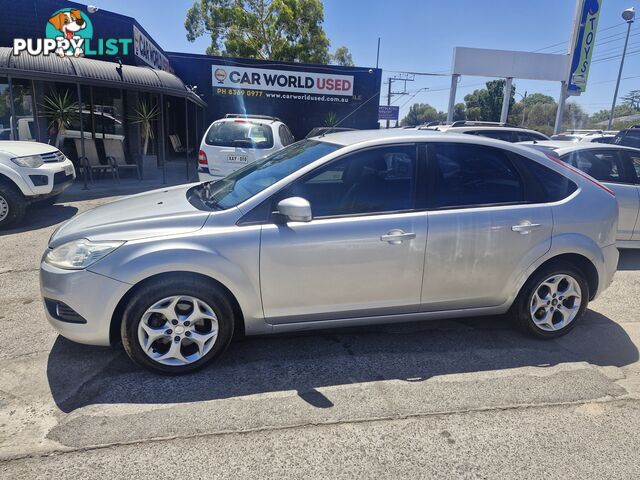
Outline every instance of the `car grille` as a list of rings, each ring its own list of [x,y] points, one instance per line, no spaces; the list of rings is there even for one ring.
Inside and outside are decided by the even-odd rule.
[[[54,185],[57,185],[63,183],[72,179],[74,175],[66,175],[64,171],[62,171],[54,174]]]
[[[56,150],[56,151],[43,154],[40,155],[43,162],[46,163],[50,163],[61,162],[65,160],[66,158],[64,154],[58,150]]]

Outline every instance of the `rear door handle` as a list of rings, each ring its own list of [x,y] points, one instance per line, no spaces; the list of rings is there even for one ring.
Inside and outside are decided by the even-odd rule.
[[[519,233],[523,235],[529,234],[532,230],[536,229],[542,226],[541,224],[533,223],[529,222],[528,220],[517,225],[513,225],[511,228],[512,231]]]
[[[403,241],[407,240],[416,239],[416,234],[411,232],[407,233],[399,229],[395,229],[390,231],[386,234],[380,236],[380,240],[387,242],[390,244],[397,245],[401,244]]]

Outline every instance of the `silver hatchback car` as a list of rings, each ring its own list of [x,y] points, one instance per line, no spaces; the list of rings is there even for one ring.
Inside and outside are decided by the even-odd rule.
[[[404,130],[338,132],[297,142],[216,182],[174,187],[129,197],[85,212],[61,226],[53,235],[41,264],[41,290],[48,320],[65,337],[85,344],[108,345],[121,341],[130,357],[142,366],[161,373],[181,373],[196,370],[220,356],[235,333],[251,335],[390,322],[509,313],[523,329],[538,337],[551,339],[574,328],[590,301],[610,285],[617,265],[616,233],[618,213],[615,197],[610,190],[576,169],[530,148],[475,136]]]

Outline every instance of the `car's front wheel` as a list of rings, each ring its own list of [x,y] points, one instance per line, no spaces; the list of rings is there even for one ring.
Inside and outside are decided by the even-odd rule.
[[[25,215],[27,203],[21,192],[13,184],[0,180],[0,229],[19,223]]]
[[[588,283],[582,271],[568,264],[558,262],[544,267],[533,274],[523,288],[516,301],[515,310],[516,319],[523,330],[539,338],[554,338],[562,335],[573,329],[586,310],[590,296]]]
[[[136,291],[125,310],[121,327],[121,335],[124,347],[130,358],[143,367],[158,373],[169,374],[182,374],[200,369],[218,357],[228,345],[233,335],[234,324],[233,309],[223,292],[213,284],[196,278],[171,279],[167,276],[146,284]]]

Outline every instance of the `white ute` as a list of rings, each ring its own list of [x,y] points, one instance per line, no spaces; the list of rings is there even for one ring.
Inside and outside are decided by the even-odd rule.
[[[31,203],[54,204],[60,193],[73,183],[76,176],[73,164],[63,153],[53,146],[36,142],[0,141],[0,230],[20,222],[25,213],[27,205]]]

